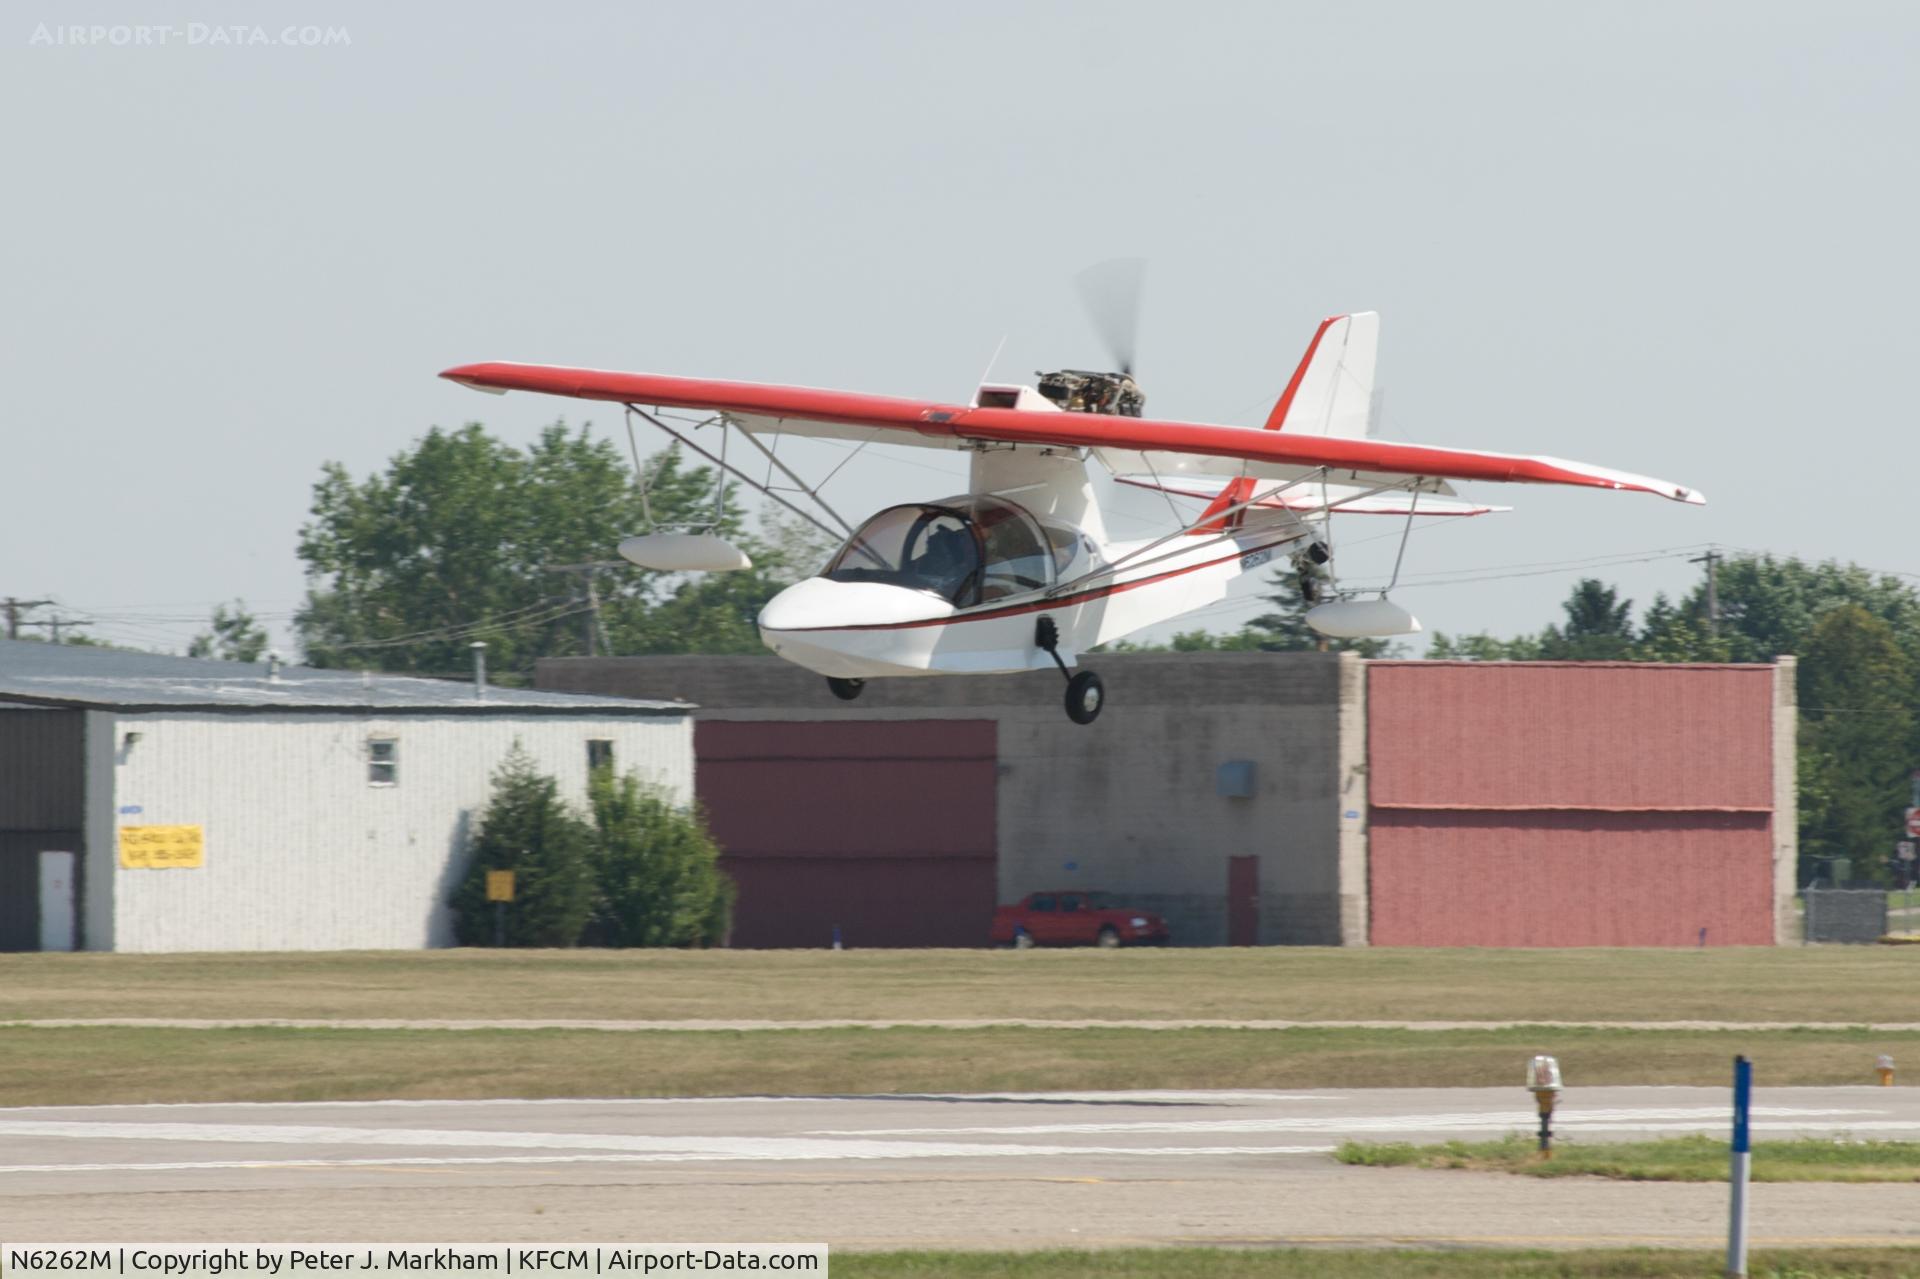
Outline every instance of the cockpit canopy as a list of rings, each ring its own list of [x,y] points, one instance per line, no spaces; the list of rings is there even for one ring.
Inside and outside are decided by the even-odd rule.
[[[967,495],[928,504],[903,505],[885,509],[868,520],[829,563],[822,576],[834,581],[882,583],[929,591],[963,608],[1046,589],[1055,582],[1056,554],[1046,532],[1030,513],[1013,503],[989,496]]]

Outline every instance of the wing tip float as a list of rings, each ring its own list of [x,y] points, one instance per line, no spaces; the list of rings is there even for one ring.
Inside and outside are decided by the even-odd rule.
[[[1364,365],[1341,363],[1324,379],[1331,392],[1313,429],[1299,429],[1292,410],[1281,418],[1284,430],[961,405],[820,389],[501,362],[460,365],[443,371],[440,377],[486,393],[521,390],[586,399],[686,408],[775,419],[793,434],[806,434],[805,422],[896,430],[909,442],[957,445],[970,441],[1178,453],[1326,472],[1336,481],[1375,483],[1375,476],[1553,484],[1649,493],[1688,505],[1706,504],[1700,490],[1650,477],[1562,459],[1390,442],[1364,438],[1365,414],[1359,405],[1371,399],[1371,352]],[[1373,319],[1373,312],[1328,320],[1321,333],[1337,320]],[[1296,392],[1293,411],[1309,402],[1303,389]],[[1316,374],[1307,368],[1301,386],[1312,388]]]

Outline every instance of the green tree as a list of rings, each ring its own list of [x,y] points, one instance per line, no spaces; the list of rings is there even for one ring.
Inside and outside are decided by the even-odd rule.
[[[1920,597],[1909,582],[1852,565],[1829,561],[1816,564],[1768,555],[1730,555],[1720,562],[1717,575],[1718,621],[1714,628],[1727,645],[1728,660],[1739,662],[1769,662],[1777,656],[1802,652],[1815,626],[1826,612],[1843,605],[1854,605],[1887,623],[1908,653],[1920,656]],[[1676,611],[1708,630],[1706,587],[1702,581],[1677,606]]]
[[[1431,638],[1426,656],[1434,660],[1499,661],[1530,661],[1542,659],[1542,640],[1540,636],[1522,636],[1504,640],[1483,632],[1457,637],[1436,631]]]
[[[1915,719],[1910,700],[1915,678],[1913,663],[1886,622],[1858,605],[1846,604],[1828,611],[1814,627],[1800,660],[1799,689],[1803,763],[1813,765],[1801,812],[1800,844],[1803,860],[1833,855],[1852,857],[1858,875],[1885,878],[1885,858],[1899,829],[1906,801]]]
[[[1628,656],[1633,660],[1660,662],[1726,662],[1732,660],[1732,648],[1726,637],[1709,628],[1703,610],[1697,611],[1689,607],[1673,605],[1663,593],[1657,593],[1648,609]]]
[[[1614,654],[1621,633],[1631,632],[1631,643],[1617,656],[1646,661],[1768,662],[1779,656],[1798,656],[1798,799],[1803,879],[1820,857],[1848,856],[1861,874],[1881,875],[1908,793],[1906,777],[1920,755],[1920,592],[1901,578],[1833,562],[1815,564],[1765,555],[1733,555],[1718,564],[1717,610],[1711,610],[1704,580],[1677,603],[1657,594],[1637,630],[1626,626],[1626,612],[1613,589],[1582,581],[1567,601],[1568,625],[1505,641],[1490,636],[1434,637],[1428,656],[1481,659]]]
[[[241,599],[236,599],[231,610],[224,604],[216,606],[210,621],[210,630],[196,635],[189,645],[187,656],[250,663],[257,661],[267,647],[268,636]]]
[[[596,892],[589,938],[600,945],[619,946],[709,946],[724,941],[731,913],[734,885],[718,868],[719,851],[698,809],[675,805],[664,791],[643,784],[636,775],[613,776],[611,769],[601,769],[590,782],[590,798],[596,836],[595,868]]]
[[[517,742],[494,774],[491,796],[471,843],[471,860],[450,901],[456,913],[456,937],[464,945],[492,944],[496,907],[486,901],[485,879],[487,870],[515,871],[515,899],[505,907],[505,943],[513,947],[570,947],[578,944],[592,911],[594,896],[592,857],[596,832],[560,798],[556,780],[538,772],[528,754]]]
[[[620,538],[647,527],[647,502],[657,523],[668,526],[704,524],[714,518],[712,472],[681,467],[677,449],[648,458],[649,494],[645,504],[622,452],[610,442],[556,422],[525,450],[500,442],[475,422],[455,431],[434,430],[391,460],[385,472],[357,481],[338,463],[325,466],[298,549],[308,571],[308,595],[295,620],[309,661],[324,666],[370,666],[432,674],[463,674],[469,667],[468,644],[484,639],[491,669],[509,678],[528,675],[536,658],[585,653],[588,604],[581,576],[553,566],[610,560]],[[744,540],[757,568],[704,580],[620,566],[596,577],[601,623],[615,653],[678,651],[748,651],[758,647],[750,624],[760,605],[784,584],[788,554]],[[739,538],[740,511],[731,503],[719,512],[721,532]],[[668,619],[655,618],[655,610],[670,606]]]
[[[1632,601],[1620,599],[1616,590],[1597,579],[1587,578],[1578,582],[1562,606],[1566,617],[1565,626],[1549,628],[1541,638],[1541,655],[1550,660],[1622,660],[1628,658],[1635,637],[1632,619]]]

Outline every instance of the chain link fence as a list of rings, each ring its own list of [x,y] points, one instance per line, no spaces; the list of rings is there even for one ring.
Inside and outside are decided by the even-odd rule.
[[[1805,890],[1804,941],[1812,943],[1872,944],[1889,932],[1887,891],[1883,889],[1810,888]]]

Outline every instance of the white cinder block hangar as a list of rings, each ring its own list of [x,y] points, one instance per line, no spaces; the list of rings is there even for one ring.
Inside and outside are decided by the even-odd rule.
[[[144,952],[409,948],[452,944],[452,917],[445,901],[464,865],[467,838],[489,796],[493,772],[517,741],[574,802],[583,802],[590,763],[608,759],[690,799],[693,769],[691,707],[680,703],[508,689],[429,679],[221,662],[0,640],[0,950],[76,949]]]

